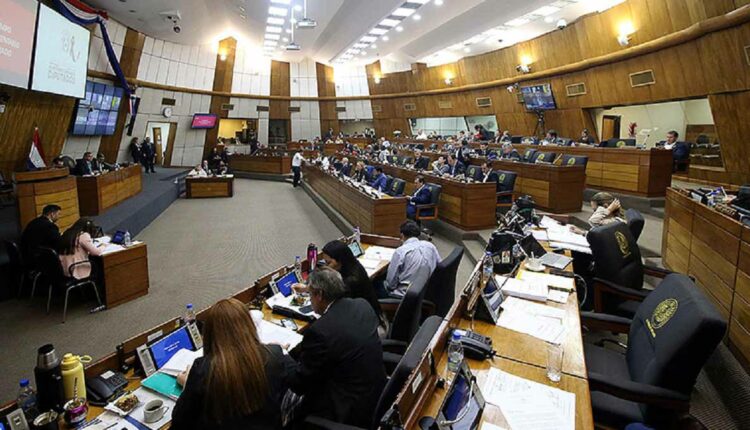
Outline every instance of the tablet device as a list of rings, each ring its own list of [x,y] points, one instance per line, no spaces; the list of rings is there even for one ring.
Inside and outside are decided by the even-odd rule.
[[[461,364],[459,370],[456,374],[447,394],[439,411],[437,419],[438,428],[442,430],[473,430],[478,428],[485,405],[485,401],[482,395],[474,377],[465,360]]]
[[[288,297],[294,293],[292,286],[297,283],[301,283],[298,276],[296,271],[290,271],[281,277],[277,279],[273,279],[270,283],[271,288],[274,294],[281,293],[286,297]]]
[[[191,322],[165,335],[152,340],[136,349],[137,355],[146,376],[150,376],[162,367],[181,349],[187,349],[193,351],[197,350],[203,347],[202,338],[195,323]]]
[[[356,258],[357,258],[363,255],[364,255],[364,251],[363,251],[361,246],[360,243],[355,240],[354,240],[348,245],[354,256]]]

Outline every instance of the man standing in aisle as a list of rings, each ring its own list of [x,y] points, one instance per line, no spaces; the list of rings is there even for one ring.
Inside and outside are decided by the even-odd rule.
[[[293,187],[297,187],[299,185],[301,170],[301,166],[304,161],[304,158],[301,152],[296,152],[293,157],[292,161],[293,181]]]
[[[154,166],[155,158],[156,154],[156,150],[155,146],[153,142],[151,142],[150,137],[146,137],[142,145],[142,164],[144,165],[146,173],[155,173]]]

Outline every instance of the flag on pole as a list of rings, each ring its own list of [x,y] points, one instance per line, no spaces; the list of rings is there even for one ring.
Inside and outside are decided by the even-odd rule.
[[[39,134],[38,127],[35,127],[31,146],[27,161],[27,166],[29,170],[33,170],[42,168],[46,167],[44,160],[44,155]]]

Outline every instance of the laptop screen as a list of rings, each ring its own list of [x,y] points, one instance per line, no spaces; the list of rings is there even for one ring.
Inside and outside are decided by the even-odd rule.
[[[533,236],[532,234],[529,234],[522,239],[521,238],[520,244],[525,254],[529,257],[533,256],[537,258],[541,257],[548,252],[544,249],[541,245]]]
[[[300,282],[296,272],[292,271],[286,274],[282,277],[275,281],[278,291],[282,293],[286,297],[290,296],[293,292],[292,285]]]
[[[194,350],[193,343],[188,332],[187,327],[184,326],[158,340],[149,346],[157,369],[159,369],[164,366],[175,353],[182,349]]]

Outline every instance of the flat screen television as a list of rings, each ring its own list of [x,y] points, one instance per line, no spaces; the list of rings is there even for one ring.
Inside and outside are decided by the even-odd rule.
[[[73,121],[72,130],[72,135],[85,136],[108,135],[114,134],[119,110],[122,100],[124,96],[124,92],[122,88],[106,84],[87,81],[84,98],[78,100]]]
[[[521,87],[521,90],[526,108],[526,109],[531,111],[548,110],[556,109],[556,105],[551,86],[550,84],[542,84],[540,85],[536,85],[524,87]]]
[[[211,129],[215,127],[218,121],[218,116],[214,114],[194,114],[191,126],[191,128],[196,129]]]

